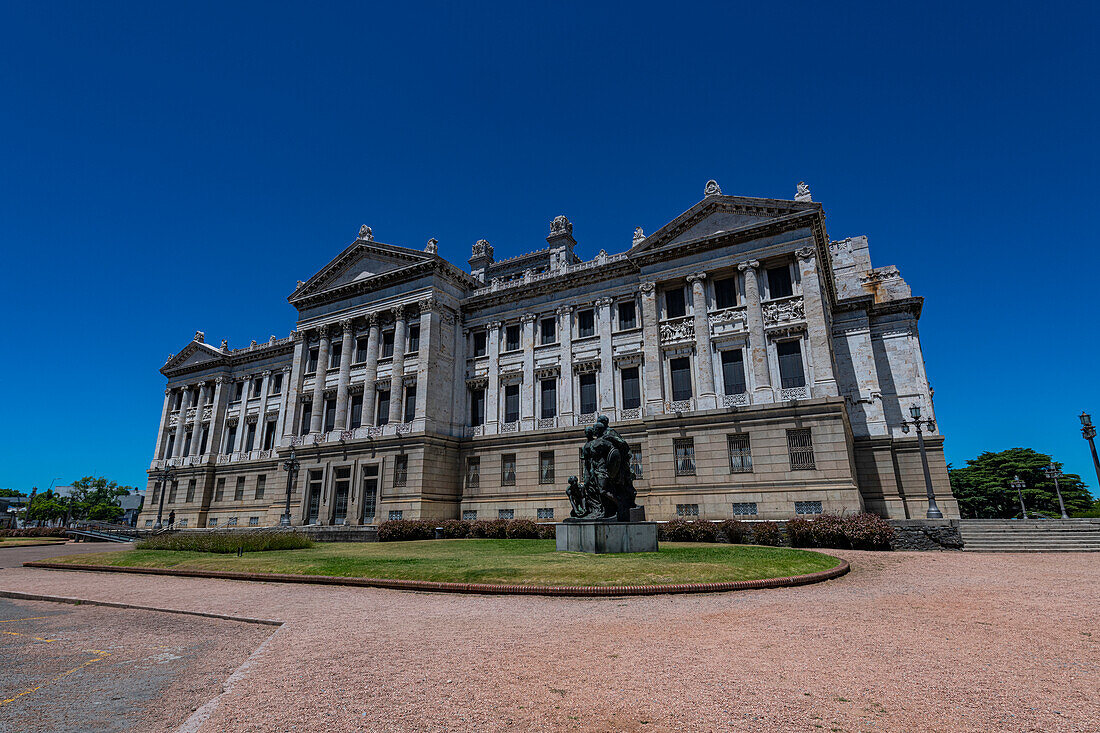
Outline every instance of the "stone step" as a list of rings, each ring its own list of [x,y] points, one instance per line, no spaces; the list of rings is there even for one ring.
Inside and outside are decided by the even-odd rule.
[[[1092,548],[1054,548],[1036,547],[1032,546],[1020,548],[994,547],[968,547],[963,547],[963,551],[970,552],[1003,553],[1030,553],[1053,552],[1100,552],[1100,547]]]

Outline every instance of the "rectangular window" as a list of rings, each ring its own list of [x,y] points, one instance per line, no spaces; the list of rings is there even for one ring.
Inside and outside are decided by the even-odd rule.
[[[376,487],[377,479],[372,477],[368,479],[365,475],[364,478],[363,505],[363,518],[373,520],[376,514],[376,497],[377,491]]]
[[[698,504],[676,504],[677,517],[697,517],[699,514],[699,509]]]
[[[244,381],[238,381],[233,383],[232,388],[232,393],[231,402],[238,402],[243,398],[244,390]]]
[[[484,331],[478,331],[473,333],[473,348],[474,356],[477,357],[486,355],[487,351],[487,333]]]
[[[769,268],[766,270],[769,294],[769,299],[774,299],[793,295],[793,287],[789,265],[782,265],[784,266]]]
[[[319,351],[317,347],[309,348],[306,369],[306,373],[312,374],[316,372],[318,359],[319,355]]]
[[[325,399],[325,407],[323,429],[324,432],[329,432],[335,429],[336,405],[336,397]]]
[[[277,395],[281,394],[283,378],[283,373],[280,372],[273,375],[271,386],[271,395]]]
[[[580,389],[580,410],[581,414],[589,414],[597,412],[596,383],[596,375],[593,373],[580,375],[579,379]]]
[[[166,502],[168,504],[173,504],[176,502],[178,487],[178,481],[173,481],[170,486],[169,489]],[[196,480],[192,478],[188,483],[190,484]]]
[[[626,301],[618,304],[618,316],[619,330],[627,330],[637,328],[636,306],[634,301]]]
[[[519,384],[511,384],[504,387],[504,420],[507,424],[519,421]]]
[[[276,424],[273,420],[269,422],[265,423],[263,442],[262,444],[263,450],[271,450],[273,447],[276,431]]]
[[[554,318],[546,318],[541,320],[540,325],[540,344],[553,344],[556,340],[556,324]]]
[[[631,448],[630,467],[634,478],[639,480],[644,478],[644,472],[642,458],[642,453],[640,448]]]
[[[640,407],[640,384],[639,371],[638,367],[629,367],[621,370],[620,375],[622,391],[622,405],[624,409],[634,409]]]
[[[254,450],[255,445],[257,423],[249,423],[246,428],[245,445],[244,450],[249,451]]]
[[[462,519],[466,521],[476,521],[478,512],[475,510],[463,510],[462,515]]]
[[[715,300],[715,306],[719,309],[731,308],[737,305],[735,282],[735,278],[730,277],[715,280],[714,284]]]
[[[516,454],[502,454],[501,459],[501,486],[514,486],[516,483]]]
[[[555,480],[554,451],[543,451],[539,453],[539,484],[553,484]]]
[[[480,457],[468,457],[466,467],[466,487],[472,489],[480,487]]]
[[[312,402],[304,402],[302,408],[302,416],[299,434],[303,436],[308,435],[310,431],[311,420],[312,416]]]
[[[215,491],[214,500],[217,502],[223,501],[226,481],[226,477],[221,477],[217,479]]]
[[[408,455],[403,454],[395,456],[394,464],[393,487],[403,487],[407,485],[408,469]]]
[[[183,519],[179,520],[178,525],[181,528],[187,528],[188,524],[188,519],[184,518],[186,519]]]
[[[189,480],[187,490],[185,496],[185,501],[189,503],[194,501],[196,488],[195,481],[193,480]],[[178,488],[178,482],[173,482],[174,486],[175,484]]]
[[[505,332],[505,351],[514,351],[520,349],[520,325],[507,325]]]
[[[152,527],[153,521],[152,519],[149,519],[145,520],[145,527]]]
[[[541,379],[540,386],[541,412],[541,419],[547,419],[552,418],[556,416],[557,401],[556,392],[556,379]]]
[[[554,508],[538,508],[536,512],[538,519],[546,520],[554,518]]]
[[[237,477],[234,495],[234,501],[241,501],[244,499],[245,481],[245,477],[242,476]]]
[[[228,519],[225,526],[238,526],[238,517],[234,516]]]
[[[337,369],[340,367],[342,354],[342,342],[334,342],[331,346],[329,364],[329,369]]]
[[[787,429],[786,434],[791,470],[815,470],[815,465],[811,432],[807,427],[798,429]]]
[[[389,423],[390,404],[390,390],[383,390],[378,392],[377,399],[377,410],[376,423],[379,427]]]
[[[675,470],[675,474],[681,476],[692,475],[696,475],[695,455],[694,442],[693,438],[680,438],[674,440]]]
[[[259,526],[259,516],[251,516],[248,520],[248,526]]]
[[[315,524],[318,522],[323,480],[323,470],[310,470],[307,474],[307,524]]]
[[[355,363],[364,363],[367,359],[369,348],[369,339],[365,337],[356,339],[356,350]]]
[[[470,395],[470,426],[477,426],[483,425],[485,421],[485,389],[472,389]]]
[[[333,500],[333,515],[332,524],[337,525],[344,525],[347,521],[347,515],[351,485],[351,466],[341,466],[334,469]]]
[[[674,318],[681,317],[686,315],[686,305],[683,286],[664,291],[665,303],[665,318]]]
[[[724,388],[724,394],[729,395],[743,394],[747,390],[743,358],[743,351],[739,349],[721,351],[721,360]]]
[[[258,500],[263,499],[265,495],[266,485],[266,475],[259,475],[257,479],[254,498]]]
[[[514,509],[498,509],[498,519],[504,519],[509,520],[514,519]]]
[[[731,473],[743,473],[752,471],[752,462],[749,435],[744,433],[727,435],[727,442],[730,470]]]
[[[174,434],[169,434],[167,443],[163,458],[169,458],[173,457],[173,450],[175,441],[174,438]]]
[[[362,418],[363,402],[364,396],[361,394],[357,394],[350,397],[350,413],[349,428],[353,429],[361,427],[362,423]]]
[[[783,389],[805,387],[805,379],[800,344],[799,340],[777,342],[776,347],[780,370],[781,384]]]
[[[191,451],[192,436],[192,432],[187,432],[185,435],[184,447],[183,451],[181,455],[186,456],[190,455]]]
[[[414,384],[405,387],[405,397],[403,421],[407,423],[414,421],[416,410],[416,398],[417,388]]]
[[[208,434],[208,426],[203,426],[201,433],[199,452],[201,454],[205,454],[206,450]]]
[[[262,378],[257,377],[252,380],[251,397],[256,398],[261,396],[262,388]]]
[[[590,309],[577,312],[578,338],[583,338],[590,337],[595,335],[594,317],[594,311]]]
[[[686,357],[680,357],[669,360],[672,394],[672,400],[677,401],[688,400],[692,398],[692,387],[690,369],[690,359]]]
[[[419,352],[419,345],[420,329],[419,325],[411,325],[408,330],[408,344],[407,353],[415,353]]]
[[[382,334],[382,341],[381,358],[389,358],[393,356],[394,350],[394,343],[395,335],[394,331],[387,331]]]
[[[211,528],[219,526],[218,525],[218,518],[209,518],[208,520],[208,524],[207,526]]]
[[[795,501],[795,511],[796,515],[809,515],[822,514],[823,509],[821,501]]]
[[[388,513],[388,519],[391,521],[398,521],[403,519],[403,510],[390,510]]]
[[[733,516],[752,516],[757,515],[757,502],[734,502],[732,505],[732,512]]]

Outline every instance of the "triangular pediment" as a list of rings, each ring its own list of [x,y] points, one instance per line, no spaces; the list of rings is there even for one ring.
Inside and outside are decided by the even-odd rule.
[[[160,370],[164,372],[172,371],[200,366],[213,366],[223,363],[227,355],[213,347],[200,341],[192,341],[178,353],[171,356]]]
[[[662,248],[673,247],[681,243],[703,239],[718,235],[744,230],[805,212],[818,210],[821,206],[812,202],[804,202],[732,196],[716,195],[707,197],[646,238],[630,250],[631,254]]]
[[[435,256],[409,249],[375,242],[358,240],[348,247],[310,279],[302,284],[291,296],[292,302],[301,298],[355,283],[431,261]]]

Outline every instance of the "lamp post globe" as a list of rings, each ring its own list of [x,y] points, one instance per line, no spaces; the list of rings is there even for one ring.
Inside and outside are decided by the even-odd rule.
[[[1017,490],[1019,500],[1023,519],[1028,519],[1028,517],[1022,493],[1022,489],[1026,488],[1026,484],[1017,474],[1010,483],[1011,487]]]
[[[921,407],[917,404],[912,404],[909,409],[909,413],[912,419],[909,421],[901,420],[901,430],[907,434],[911,426],[916,430],[918,445],[925,482],[928,504],[926,515],[927,519],[942,519],[943,515],[937,504],[934,490],[923,437],[923,430],[925,426],[931,431],[935,429],[935,423],[931,420],[921,421]]]
[[[1053,480],[1059,503],[1062,519],[1069,519],[1066,512],[1058,481],[1064,474],[1053,462],[1043,470],[1044,475]]]

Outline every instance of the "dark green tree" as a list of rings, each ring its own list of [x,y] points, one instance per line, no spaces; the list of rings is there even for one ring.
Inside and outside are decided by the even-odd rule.
[[[109,481],[104,477],[86,476],[73,483],[73,489],[70,499],[71,518],[109,521],[119,518],[123,512],[119,499],[135,490],[131,486],[119,486],[115,481]]]
[[[49,489],[46,493],[38,494],[33,494],[24,513],[24,520],[30,522],[47,522],[52,520],[65,518],[69,509],[67,498],[59,496]]]
[[[952,491],[959,505],[961,515],[966,518],[1008,518],[1020,516],[1020,508],[1016,490],[1009,484],[1017,475],[1025,482],[1024,499],[1029,514],[1033,512],[1058,517],[1060,513],[1053,480],[1047,478],[1041,471],[1052,462],[1052,457],[1023,447],[997,452],[984,452],[961,468],[948,468]],[[1071,517],[1088,512],[1094,501],[1079,475],[1067,473],[1058,481],[1067,512]],[[1054,462],[1061,469],[1062,464]]]
[[[0,489],[0,497],[9,498],[20,497],[24,495],[20,491],[13,489]]]

